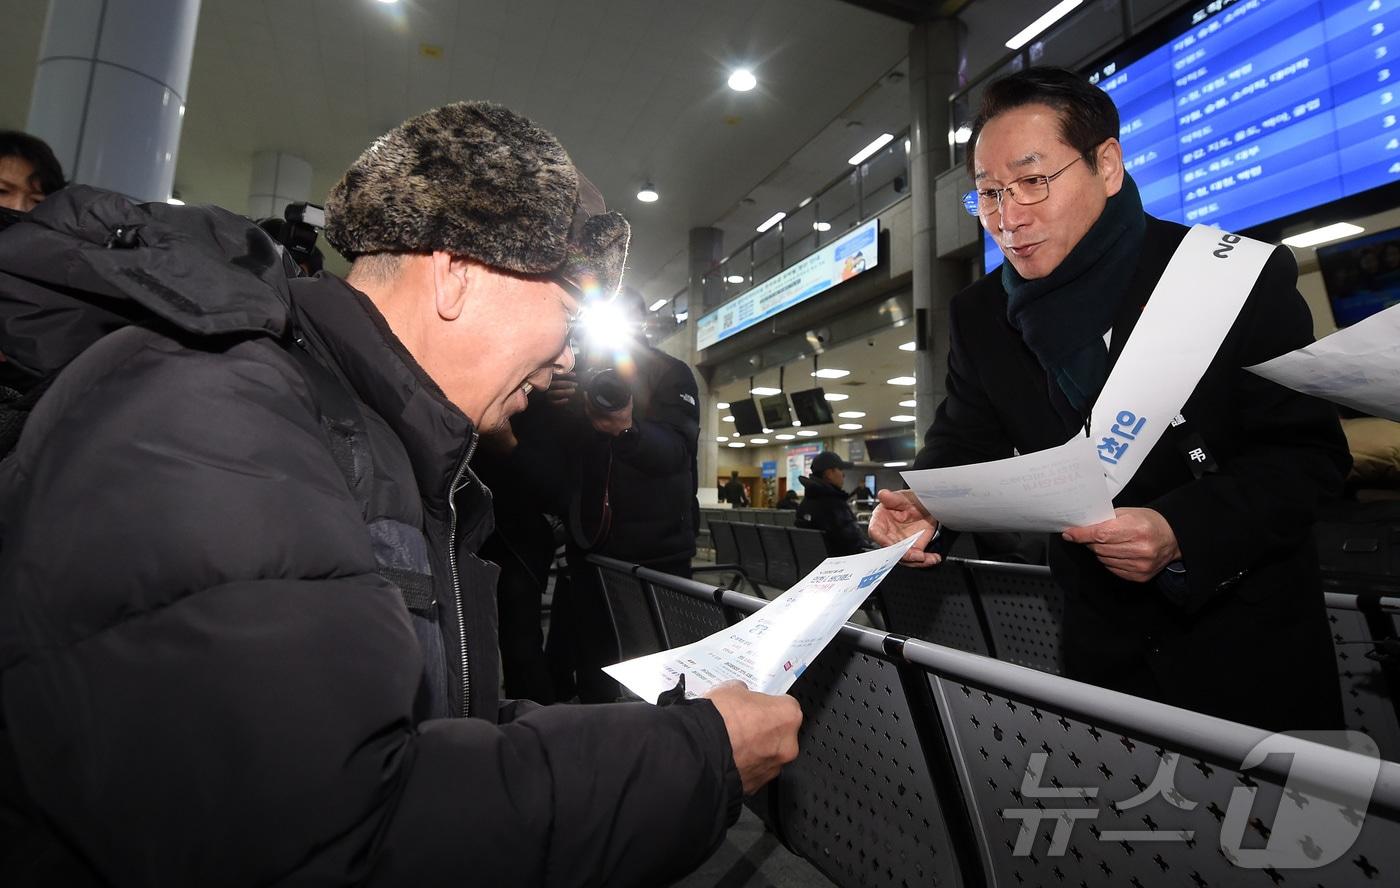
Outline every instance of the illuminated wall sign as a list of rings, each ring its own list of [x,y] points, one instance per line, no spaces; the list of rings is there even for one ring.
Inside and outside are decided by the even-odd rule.
[[[848,279],[878,265],[878,219],[873,219],[844,236],[700,318],[697,329],[697,348],[704,349],[827,290]]]

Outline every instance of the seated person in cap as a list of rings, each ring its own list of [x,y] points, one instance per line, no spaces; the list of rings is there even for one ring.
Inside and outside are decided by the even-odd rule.
[[[580,175],[556,138],[499,105],[459,102],[413,118],[379,139],[348,169],[327,200],[326,239],[353,262],[349,277],[287,278],[272,242],[252,224],[218,208],[131,204],[119,195],[71,186],[0,235],[0,348],[25,372],[57,374],[0,470],[0,773],[19,777],[0,784],[0,885],[664,885],[706,859],[751,793],[796,755],[797,702],[725,685],[703,700],[680,704],[535,707],[499,700],[493,566],[475,553],[492,529],[492,496],[471,467],[480,435],[502,431],[532,391],[573,366],[569,337],[582,287],[618,288],[629,234],[627,222],[581,195]]]
[[[848,495],[843,487],[845,479],[844,470],[852,468],[854,464],[844,461],[833,451],[822,451],[811,462],[811,476],[798,478],[805,492],[797,511],[795,526],[822,530],[829,555],[835,556],[852,554],[869,549],[870,545],[860,530],[848,502]]]

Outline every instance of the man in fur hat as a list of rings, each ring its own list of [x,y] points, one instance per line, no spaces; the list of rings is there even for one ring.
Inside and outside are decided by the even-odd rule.
[[[350,277],[287,278],[273,243],[257,228],[215,207],[136,206],[94,188],[67,188],[0,236],[0,346],[14,369],[48,385],[13,453],[0,462],[0,776],[0,824],[0,884],[660,885],[702,862],[736,814],[741,792],[753,792],[796,755],[797,704],[730,686],[694,704],[534,708],[499,700],[492,566],[473,554],[492,528],[491,494],[471,470],[479,433],[501,429],[530,392],[574,364],[567,340],[582,289],[617,289],[629,235],[625,220],[604,210],[554,137],[497,105],[459,102],[408,121],[372,144],[328,198],[326,238],[353,262]]]

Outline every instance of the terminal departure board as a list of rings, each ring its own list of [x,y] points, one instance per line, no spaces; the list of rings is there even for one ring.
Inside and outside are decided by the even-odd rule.
[[[1188,225],[1202,223],[1237,231],[1400,180],[1400,0],[1216,0],[1185,12],[1175,37],[1141,52],[1120,56],[1090,73],[1090,79],[1113,98],[1120,113],[1125,166],[1139,186],[1148,213]],[[999,265],[1002,258],[993,238],[984,235],[986,269]]]

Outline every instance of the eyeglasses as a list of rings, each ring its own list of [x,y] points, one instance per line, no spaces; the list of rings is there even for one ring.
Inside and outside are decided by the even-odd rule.
[[[1005,195],[1009,194],[1016,203],[1024,206],[1036,204],[1045,201],[1050,195],[1050,182],[1060,175],[1076,162],[1085,158],[1081,155],[1076,157],[1059,170],[1049,175],[1040,174],[1027,176],[1016,179],[1001,188],[993,188],[973,190],[963,195],[963,207],[972,216],[988,215],[1001,209]]]

